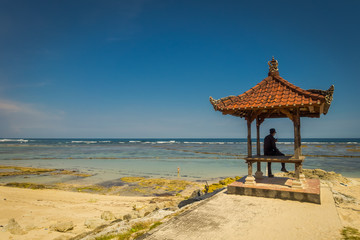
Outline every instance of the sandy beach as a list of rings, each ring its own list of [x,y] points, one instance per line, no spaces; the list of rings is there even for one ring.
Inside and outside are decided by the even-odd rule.
[[[62,235],[72,237],[85,231],[89,230],[84,224],[86,220],[94,220],[99,224],[109,222],[100,218],[102,213],[106,211],[112,212],[116,218],[122,218],[124,215],[132,213],[134,204],[139,208],[149,204],[152,197],[135,197],[113,196],[85,193],[68,192],[59,190],[46,189],[42,190],[23,189],[7,187],[0,187],[0,195],[1,199],[0,210],[0,225],[5,226],[12,217],[16,220],[26,233],[23,235],[14,235],[7,231],[6,232],[0,231],[0,239],[53,239]],[[74,229],[66,233],[59,232],[50,230],[50,226],[57,223],[59,221],[65,222],[72,221],[74,225]]]
[[[103,224],[109,224],[116,219],[122,219],[128,214],[134,219],[146,215],[145,210],[149,212],[169,206],[174,206],[183,198],[169,197],[117,196],[75,192],[51,189],[26,189],[1,186],[0,191],[0,223],[1,227],[0,234],[0,239],[69,239]],[[274,199],[264,199],[264,204],[271,206],[275,213],[285,205],[291,208],[291,212],[276,218],[276,225],[283,224],[287,227],[289,216],[300,216],[295,219],[301,228],[297,229],[297,234],[306,233],[308,228],[312,228],[316,221],[331,222],[336,228],[330,234],[334,235],[334,239],[338,239],[342,227],[347,226],[358,228],[360,224],[360,179],[353,178],[345,185],[335,181],[326,181],[321,184],[329,189],[324,195],[325,201],[321,206],[314,204]],[[269,219],[268,211],[260,211],[252,212],[251,208],[241,210],[244,215],[253,215],[258,219]],[[13,234],[6,230],[6,226],[12,217],[20,226],[22,234]],[[74,228],[65,232],[60,232],[53,229],[52,225],[59,223],[72,222]],[[228,201],[260,201],[262,199],[243,196],[235,196],[235,200]],[[107,220],[102,219],[102,215],[108,210],[114,216]],[[254,226],[248,224],[246,230],[249,236],[253,236]],[[293,236],[293,228],[283,228],[287,233],[283,236]],[[336,215],[325,212],[324,205],[336,211]],[[316,219],[311,219],[313,211],[317,212]],[[313,239],[324,239],[318,235]],[[188,190],[185,194],[190,195],[192,191]],[[271,227],[266,227],[270,232]]]

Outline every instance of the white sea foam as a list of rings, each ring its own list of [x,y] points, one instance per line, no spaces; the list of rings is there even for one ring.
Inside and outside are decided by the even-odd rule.
[[[184,144],[213,144],[211,145],[218,144],[222,145],[225,144],[234,144],[234,142],[184,142]]]
[[[98,142],[105,143],[111,143],[111,141],[100,141]]]
[[[186,144],[203,144],[206,142],[183,142]]]
[[[142,141],[140,141],[128,141],[131,143],[138,143]]]
[[[96,141],[71,141],[71,143],[81,143],[90,144],[94,144],[98,142]]]
[[[161,144],[174,143],[176,142],[173,140],[169,141],[158,141],[155,143]]]
[[[360,143],[357,142],[302,142],[302,144],[311,145],[336,145],[341,144],[341,145],[345,144],[352,145],[356,145]],[[294,142],[278,142],[278,144],[294,144]]]
[[[21,139],[0,139],[0,142],[16,142],[25,143],[29,142],[29,140]]]

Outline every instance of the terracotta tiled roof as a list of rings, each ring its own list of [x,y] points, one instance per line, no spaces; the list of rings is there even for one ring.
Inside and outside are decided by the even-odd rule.
[[[278,61],[274,59],[268,62],[269,68],[269,72],[268,77],[249,90],[240,95],[227,97],[216,100],[210,97],[210,101],[216,111],[220,111],[224,114],[228,114],[236,116],[245,117],[251,121],[253,121],[255,117],[264,119],[269,118],[288,117],[292,119],[294,115],[299,114],[300,117],[320,117],[320,114],[326,114],[333,98],[334,86],[332,85],[327,91],[313,89],[305,90],[294,85],[280,77],[278,69]]]
[[[231,96],[215,100],[210,96],[210,100],[216,110],[244,110],[253,108],[262,109],[278,107],[295,106],[295,107],[315,105],[320,105],[325,102],[325,96],[321,94],[305,90],[302,89],[290,83],[279,76],[269,76],[252,88],[239,96]]]

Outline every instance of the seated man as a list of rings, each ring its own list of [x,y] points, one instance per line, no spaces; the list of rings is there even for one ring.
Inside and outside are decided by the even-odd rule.
[[[264,138],[264,155],[273,156],[284,156],[284,154],[279,151],[276,146],[276,141],[278,140],[274,138],[275,133],[276,135],[276,130],[273,128],[270,129],[270,134]],[[268,177],[274,177],[274,175],[272,173],[271,166],[271,162],[268,162]],[[286,172],[288,172],[285,167],[285,163],[281,163],[282,165],[281,171]]]

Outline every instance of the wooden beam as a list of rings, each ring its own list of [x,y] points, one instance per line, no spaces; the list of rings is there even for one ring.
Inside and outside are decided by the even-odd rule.
[[[309,111],[310,113],[314,113],[315,111],[315,110],[314,106],[308,106]]]
[[[319,111],[320,115],[324,113],[324,103],[320,105],[320,107]]]
[[[261,125],[264,121],[265,119],[270,117],[276,110],[268,110],[268,111],[264,116],[260,117],[259,118],[259,124]]]
[[[255,111],[252,111],[252,112],[249,118],[251,123],[252,122],[256,119],[256,118],[262,111],[263,110],[259,110]]]
[[[281,113],[285,114],[290,120],[294,121],[294,118],[292,114],[286,109],[279,109]]]

